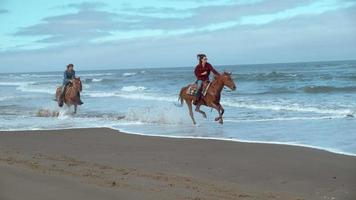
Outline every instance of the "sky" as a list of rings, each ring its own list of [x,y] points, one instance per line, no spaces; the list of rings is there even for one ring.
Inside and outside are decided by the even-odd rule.
[[[160,67],[182,67],[193,66],[197,63],[196,54],[205,52],[213,65],[225,65],[238,64],[300,62],[338,60],[356,60],[356,0],[190,0],[119,0],[85,1],[64,0],[60,1],[48,0],[0,0],[0,72],[43,71],[56,71],[64,69],[69,62],[82,70]]]

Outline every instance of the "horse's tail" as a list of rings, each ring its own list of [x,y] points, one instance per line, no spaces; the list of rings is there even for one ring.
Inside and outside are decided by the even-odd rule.
[[[183,105],[183,96],[184,88],[182,88],[179,94],[178,101],[180,101],[180,105],[177,104],[177,106],[182,107]]]

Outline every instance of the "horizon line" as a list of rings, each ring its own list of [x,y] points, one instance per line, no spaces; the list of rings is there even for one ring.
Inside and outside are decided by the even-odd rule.
[[[241,66],[258,65],[262,65],[281,64],[288,64],[307,63],[327,62],[340,62],[355,61],[356,63],[356,59],[349,59],[343,60],[339,59],[341,60],[326,60],[306,61],[300,61],[284,62],[280,62],[260,63],[250,63],[230,64],[219,64],[213,65],[217,67],[228,66],[235,66],[239,65]],[[81,71],[102,71],[121,70],[132,70],[151,69],[158,69],[171,68],[169,69],[178,68],[187,68],[192,66],[171,67],[167,67],[128,67],[117,69],[112,68],[102,69],[100,69],[78,70]],[[58,71],[54,70],[55,71],[28,71],[8,72],[0,72],[0,74],[10,74],[29,73],[37,73],[56,72],[60,72],[62,71]]]

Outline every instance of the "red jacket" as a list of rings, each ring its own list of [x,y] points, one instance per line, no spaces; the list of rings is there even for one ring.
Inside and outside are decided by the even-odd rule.
[[[198,80],[206,81],[210,79],[209,78],[210,72],[212,72],[216,75],[219,75],[219,73],[214,69],[210,63],[206,63],[204,67],[200,64],[197,65],[194,72]],[[203,72],[208,72],[204,75],[201,74],[203,73],[205,73]]]

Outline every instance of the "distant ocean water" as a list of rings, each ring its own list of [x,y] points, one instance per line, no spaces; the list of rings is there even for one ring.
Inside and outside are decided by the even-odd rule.
[[[222,66],[216,68],[221,71],[226,70],[233,73],[233,77],[237,84],[237,90],[233,92],[227,88],[223,90],[222,104],[225,108],[225,125],[220,125],[214,122],[214,117],[218,114],[209,108],[202,108],[208,113],[208,120],[203,119],[197,112],[195,115],[199,125],[193,126],[189,117],[186,106],[182,107],[176,106],[180,88],[194,81],[193,68],[171,68],[85,71],[85,66],[76,66],[77,75],[81,77],[84,86],[82,97],[85,104],[79,108],[79,113],[73,116],[67,108],[59,109],[53,100],[55,89],[62,81],[62,72],[20,73],[0,74],[0,130],[34,130],[91,127],[107,127],[133,133],[179,137],[197,137],[247,141],[281,143],[309,146],[336,152],[356,155],[356,61],[339,61],[335,62],[324,62],[279,64]],[[59,116],[54,115],[57,111]]]

